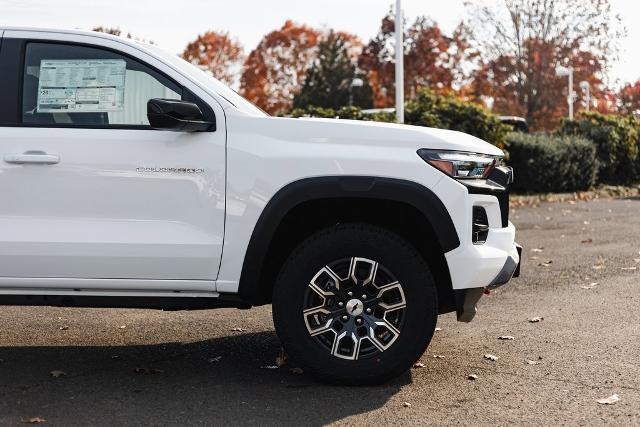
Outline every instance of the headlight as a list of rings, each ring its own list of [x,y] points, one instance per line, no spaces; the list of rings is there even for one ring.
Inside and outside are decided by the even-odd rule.
[[[416,153],[428,163],[444,173],[456,179],[486,179],[489,175],[494,167],[502,162],[502,157],[466,152],[439,150],[421,149]]]

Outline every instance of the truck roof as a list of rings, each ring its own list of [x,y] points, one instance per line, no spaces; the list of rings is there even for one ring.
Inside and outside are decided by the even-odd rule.
[[[143,45],[147,45],[149,44],[138,40],[123,37],[101,32],[86,30],[74,29],[54,28],[34,27],[4,26],[0,25],[0,32],[5,31],[14,31],[37,32],[56,33],[61,34],[80,35],[115,40],[122,42],[128,42],[132,44]]]

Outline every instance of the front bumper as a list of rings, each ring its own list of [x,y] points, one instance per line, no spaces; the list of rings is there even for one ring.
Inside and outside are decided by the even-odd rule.
[[[494,289],[507,283],[513,278],[519,277],[520,273],[521,256],[522,252],[522,246],[516,243],[513,244],[515,248],[518,256],[516,257],[510,255],[505,262],[504,266],[500,272],[493,281],[488,287],[488,289]]]
[[[456,308],[458,321],[467,323],[472,321],[477,312],[477,304],[481,297],[487,290],[494,289],[507,283],[513,278],[519,277],[521,268],[521,261],[522,247],[514,242],[514,247],[517,257],[509,256],[506,261],[502,269],[490,285],[486,287],[472,288],[455,291],[456,299]]]
[[[445,204],[454,215],[459,214],[455,223],[460,239],[460,247],[445,253],[456,301],[458,320],[468,322],[474,318],[476,311],[476,304],[486,290],[496,288],[507,283],[514,277],[519,277],[522,247],[515,243],[515,227],[509,220],[509,187],[513,180],[513,171],[509,168],[497,168],[487,180],[472,180],[459,182],[452,180],[444,180],[439,183],[441,194],[447,199]],[[476,216],[476,210],[481,214]],[[485,233],[480,237],[479,232]]]

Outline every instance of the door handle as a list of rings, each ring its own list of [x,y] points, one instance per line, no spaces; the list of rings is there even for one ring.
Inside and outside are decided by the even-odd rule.
[[[60,162],[60,157],[57,155],[47,153],[43,151],[27,151],[22,154],[9,154],[4,156],[4,160],[6,163],[17,164],[36,164],[51,165],[56,164]]]

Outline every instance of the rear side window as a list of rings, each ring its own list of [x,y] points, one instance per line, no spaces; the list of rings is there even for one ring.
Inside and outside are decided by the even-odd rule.
[[[26,47],[22,95],[22,120],[23,124],[45,125],[112,126],[116,127],[139,126],[149,126],[147,115],[147,101],[152,98],[183,99],[182,88],[151,68],[137,61],[109,50],[77,45],[46,43],[28,43]]]

